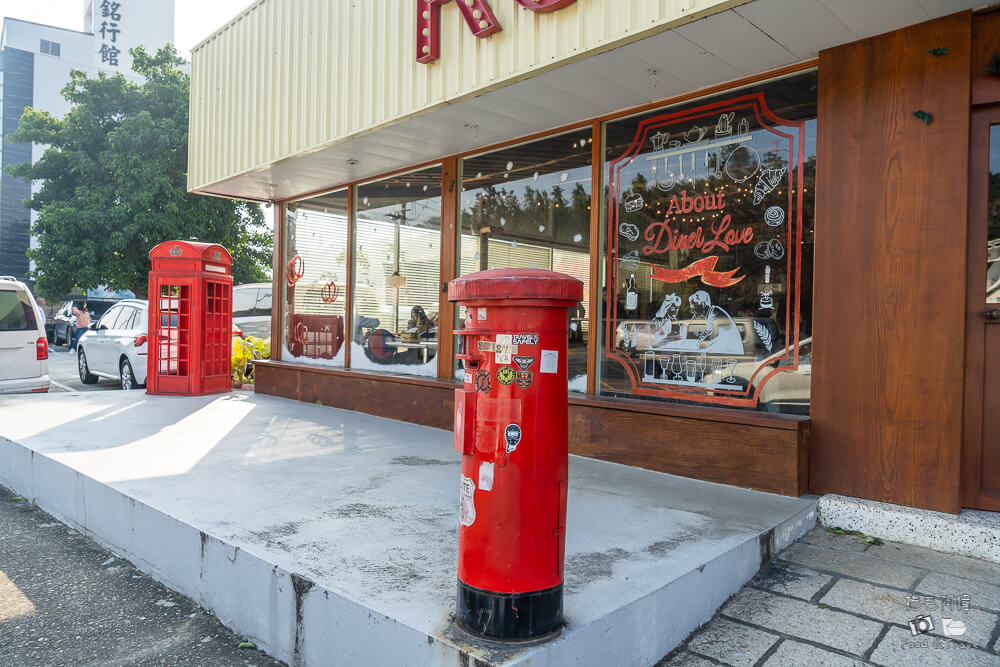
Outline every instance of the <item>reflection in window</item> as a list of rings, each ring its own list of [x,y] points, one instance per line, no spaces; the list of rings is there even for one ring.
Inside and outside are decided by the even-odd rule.
[[[344,288],[347,275],[348,202],[346,189],[287,205],[285,213],[284,267],[283,281],[285,292],[283,322],[285,347],[282,359],[336,367],[344,366],[344,324],[345,302]],[[254,308],[254,304],[240,302],[240,289],[235,288],[236,308]]]
[[[993,125],[990,129],[990,141],[989,164],[990,174],[988,186],[987,227],[987,278],[986,303],[1000,303],[1000,125]]]
[[[606,124],[606,171],[609,187],[604,315],[611,320],[609,340],[602,341],[600,387],[601,394],[808,414],[811,340],[812,246],[816,116],[816,76],[813,72]]]
[[[529,268],[552,270],[573,276],[584,283],[584,300],[569,312],[568,374],[571,391],[586,392],[587,342],[591,329],[588,311],[592,132],[588,129],[520,145],[464,160],[462,166],[460,271],[462,275],[488,269]]]
[[[359,186],[356,197],[354,316],[351,368],[369,370],[388,370],[392,372],[437,377],[437,327],[438,311],[442,295],[440,284],[441,167],[435,167]]]

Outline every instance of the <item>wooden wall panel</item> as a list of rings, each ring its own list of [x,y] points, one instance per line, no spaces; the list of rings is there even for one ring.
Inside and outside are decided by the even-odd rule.
[[[820,52],[816,203],[810,492],[833,492],[948,512],[959,510],[960,447],[962,440],[963,369],[969,126],[971,13],[967,12]],[[934,115],[928,126],[912,115],[918,109]],[[927,50],[947,46],[949,55],[934,58]]]
[[[1000,101],[1000,76],[987,72],[986,68],[990,64],[995,53],[1000,53],[1000,7],[974,16],[973,21],[973,35],[971,64],[972,86],[972,101],[974,105],[992,103]]]
[[[744,423],[733,423],[733,411],[666,406],[638,401],[612,401],[573,396],[569,400],[569,444],[571,453],[689,477],[794,496],[805,494],[807,481],[809,424],[807,419],[755,413],[737,413]],[[393,377],[328,369],[310,369],[283,363],[259,363],[256,369],[257,392],[361,412],[451,430],[453,415],[453,392],[457,384],[439,380]]]

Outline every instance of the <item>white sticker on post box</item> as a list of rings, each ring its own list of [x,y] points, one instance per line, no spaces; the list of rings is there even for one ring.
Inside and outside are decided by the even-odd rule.
[[[510,364],[512,355],[517,352],[517,347],[512,343],[513,336],[510,334],[497,334],[495,338],[494,349],[495,359],[495,363],[499,365]]]
[[[540,372],[553,374],[557,373],[558,365],[558,356],[559,354],[557,350],[542,350],[540,364]]]
[[[474,501],[475,484],[471,478],[461,475],[460,494],[460,524],[464,526],[470,526],[474,523],[476,516]]]
[[[482,307],[477,309],[477,318],[480,322],[487,319],[487,308]]]
[[[465,384],[472,384],[473,382],[473,377],[472,373],[466,372],[464,372],[463,380]]]
[[[481,462],[479,470],[479,487],[481,491],[491,491],[493,487],[494,477],[494,464],[490,462]]]

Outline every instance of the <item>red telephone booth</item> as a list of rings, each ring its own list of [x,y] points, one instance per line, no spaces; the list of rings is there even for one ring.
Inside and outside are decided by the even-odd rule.
[[[216,244],[175,240],[159,244],[150,251],[152,269],[149,275],[147,394],[199,395],[231,391],[231,356],[232,298],[231,256],[223,246]]]

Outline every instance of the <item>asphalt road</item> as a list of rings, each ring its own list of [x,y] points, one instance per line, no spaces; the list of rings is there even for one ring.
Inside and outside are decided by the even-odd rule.
[[[13,500],[14,494],[0,486],[0,665],[79,665],[109,667],[123,665],[283,665],[258,650],[237,647],[244,641],[194,602],[170,590],[137,569],[25,501]]]
[[[83,384],[80,380],[77,365],[76,350],[70,351],[65,346],[56,346],[49,344],[49,358],[50,392],[71,391],[88,391],[121,390],[117,381],[100,378],[97,383],[90,385]]]

